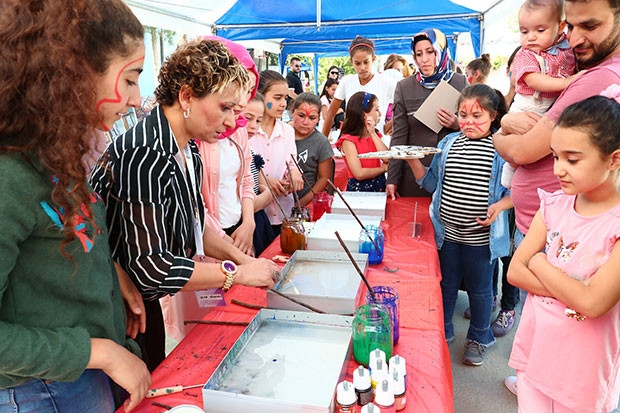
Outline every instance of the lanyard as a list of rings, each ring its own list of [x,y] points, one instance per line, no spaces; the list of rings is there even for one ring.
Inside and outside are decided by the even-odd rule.
[[[192,218],[192,222],[194,227],[195,237],[196,255],[202,256],[204,253],[203,238],[202,240],[203,233],[200,222],[197,203],[198,197],[196,191],[196,184],[193,157],[188,143],[183,150],[183,154],[185,158],[185,169],[183,166],[183,160],[180,150],[175,156],[175,157],[181,168],[186,178],[189,174],[189,184],[191,191],[190,197],[192,204],[194,214]]]

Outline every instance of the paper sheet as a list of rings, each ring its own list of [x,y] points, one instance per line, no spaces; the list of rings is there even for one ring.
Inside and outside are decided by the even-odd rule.
[[[437,133],[441,130],[442,126],[437,119],[437,112],[441,107],[456,113],[457,108],[457,102],[460,92],[453,87],[447,82],[442,80],[439,84],[427,98],[413,115],[415,117],[436,133]]]

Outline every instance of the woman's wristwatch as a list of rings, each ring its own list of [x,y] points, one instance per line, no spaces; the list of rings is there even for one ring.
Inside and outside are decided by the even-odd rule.
[[[231,287],[238,270],[237,265],[233,262],[229,260],[225,260],[221,262],[221,270],[226,276],[225,280],[221,288],[226,293]]]

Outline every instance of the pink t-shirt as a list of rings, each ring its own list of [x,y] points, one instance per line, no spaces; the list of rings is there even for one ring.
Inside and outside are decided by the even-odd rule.
[[[514,203],[515,210],[516,226],[522,233],[526,233],[539,206],[536,191],[538,187],[550,192],[554,191],[560,188],[557,178],[553,175],[553,161],[550,155],[532,164],[519,166],[514,176],[511,188],[511,196]],[[545,115],[556,124],[562,112],[567,106],[591,96],[597,95],[611,84],[620,84],[620,54],[617,54],[604,62],[584,73],[568,86]]]
[[[620,391],[620,303],[602,316],[578,321],[565,315],[566,305],[553,298],[528,294],[519,326],[515,337],[509,362],[509,366],[524,372],[527,382],[549,397],[578,412],[609,412],[616,408]],[[547,228],[546,251],[548,261],[571,277],[580,280],[588,280],[609,258],[611,252],[620,235],[620,204],[597,216],[581,216],[574,210],[575,196],[558,191],[550,194],[539,190],[541,214]]]

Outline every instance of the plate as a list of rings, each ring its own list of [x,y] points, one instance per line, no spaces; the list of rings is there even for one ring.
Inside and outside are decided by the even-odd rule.
[[[440,149],[432,147],[427,147],[403,145],[392,146],[391,150],[385,151],[379,151],[366,153],[357,155],[359,159],[419,159],[431,154],[436,154],[441,152]]]
[[[411,145],[396,145],[392,146],[391,150],[395,151],[404,152],[420,152],[425,154],[425,155],[441,153],[441,149],[434,147],[427,147]]]

